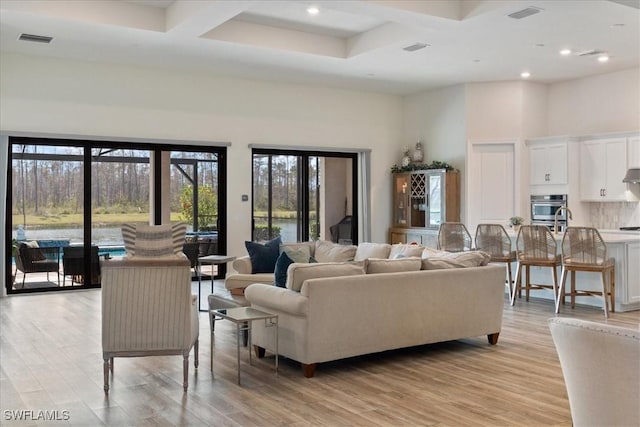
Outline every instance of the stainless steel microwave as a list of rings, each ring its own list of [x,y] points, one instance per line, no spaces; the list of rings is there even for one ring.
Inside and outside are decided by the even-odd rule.
[[[538,221],[553,221],[557,210],[563,207],[567,208],[567,201],[568,197],[565,193],[564,195],[532,195],[530,203],[531,207],[531,217],[532,223]],[[558,221],[567,222],[567,211],[563,210],[558,217]]]

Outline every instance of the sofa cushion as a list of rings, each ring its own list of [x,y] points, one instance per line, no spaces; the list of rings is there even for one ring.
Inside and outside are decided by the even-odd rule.
[[[354,258],[354,261],[361,261],[370,258],[388,258],[391,245],[384,243],[377,243],[363,242],[358,245]]]
[[[299,242],[297,243],[282,243],[279,248],[280,255],[285,251],[289,257],[295,262],[307,263],[312,254],[311,248],[315,245],[313,242]]]
[[[436,256],[422,259],[422,269],[428,270],[454,268],[475,267],[487,265],[490,259],[490,255],[483,251],[466,251],[460,252],[448,253],[445,255]]]
[[[348,245],[342,245],[327,241],[317,240],[315,246],[314,257],[319,263],[352,261],[354,257],[358,246]]]
[[[406,257],[408,258],[388,259],[367,259],[365,262],[365,268],[366,274],[390,273],[397,272],[420,271],[422,265],[421,258],[417,257]]]
[[[287,273],[286,287],[294,291],[299,292],[304,281],[315,278],[321,278],[343,276],[360,275],[364,274],[364,269],[362,263],[336,262],[326,262],[324,263],[311,263],[307,264],[299,263],[294,263],[289,266]]]
[[[408,257],[421,257],[424,249],[424,247],[419,245],[407,244],[395,244],[391,246],[389,254],[387,258],[392,259]]]
[[[281,237],[279,236],[262,244],[257,242],[245,241],[245,245],[251,261],[253,274],[258,273],[274,273],[276,262],[279,255],[279,247],[281,243]]]

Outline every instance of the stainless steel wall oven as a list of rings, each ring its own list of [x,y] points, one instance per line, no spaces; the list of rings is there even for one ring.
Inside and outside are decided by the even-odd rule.
[[[568,198],[566,194],[560,195],[531,195],[530,203],[531,209],[531,225],[546,225],[553,229],[555,216],[557,210],[563,207],[567,208],[567,200]],[[567,213],[566,209],[560,212],[558,216],[558,231],[563,231],[566,229],[568,222]]]

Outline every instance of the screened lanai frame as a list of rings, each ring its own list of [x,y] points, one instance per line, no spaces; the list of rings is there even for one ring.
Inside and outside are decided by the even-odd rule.
[[[83,242],[92,242],[92,219],[91,168],[92,162],[109,161],[148,163],[153,159],[160,159],[163,152],[176,153],[210,153],[217,162],[217,210],[216,227],[219,231],[218,236],[218,252],[226,253],[226,227],[227,223],[226,212],[226,152],[228,144],[196,145],[188,145],[161,143],[72,139],[9,136],[7,168],[6,220],[5,224],[6,242],[5,240],[6,291],[10,294],[99,287],[99,284],[85,283],[81,286],[26,289],[14,289],[11,279],[12,271],[12,236],[14,229],[12,213],[13,206],[12,199],[12,169],[13,161],[19,158],[29,158],[37,160],[81,161],[83,166]],[[190,176],[184,165],[192,166],[192,171],[197,171],[198,165],[212,160],[200,159],[196,157],[187,159],[175,158],[172,155],[170,163],[194,185],[194,231],[198,231],[198,186],[197,173]],[[151,215],[153,223],[160,224],[162,217],[162,195],[166,188],[162,180],[162,168],[153,168],[153,186],[150,190],[155,201]],[[85,151],[81,154],[55,154],[39,153],[23,154],[13,152],[13,146],[17,144],[56,147],[76,147]],[[148,151],[151,155],[146,158],[95,156],[95,149],[100,149],[103,154],[119,149]],[[84,263],[84,277],[92,277],[91,263]],[[84,244],[84,259],[90,259],[91,244]],[[216,278],[223,277],[226,272],[224,266],[220,266]]]

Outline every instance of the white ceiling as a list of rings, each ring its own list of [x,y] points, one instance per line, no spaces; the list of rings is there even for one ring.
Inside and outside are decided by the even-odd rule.
[[[640,0],[553,0],[549,1],[493,0],[374,0],[267,1],[75,0],[64,1],[52,0],[1,0],[0,5],[0,49],[5,52],[149,66],[155,68],[178,68],[232,76],[402,94],[467,82],[518,80],[522,71],[530,71],[530,81],[549,83],[640,66]],[[18,40],[20,33],[53,36],[52,44],[32,43]],[[596,49],[610,54],[609,63],[599,63],[593,55],[580,57],[577,53]],[[540,8],[541,12],[522,19],[513,19],[506,15],[529,7]],[[402,48],[417,43],[428,44],[426,48],[410,53]],[[305,11],[311,5],[319,7],[320,13],[313,17]],[[560,48],[571,48],[574,53],[565,58],[559,55]]]

